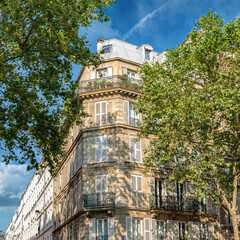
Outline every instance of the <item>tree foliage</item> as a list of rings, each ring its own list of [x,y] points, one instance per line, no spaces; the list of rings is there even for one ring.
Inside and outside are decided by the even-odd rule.
[[[163,164],[171,164],[173,169],[172,176],[176,181],[188,181],[197,188],[195,192],[199,197],[207,197],[223,207],[229,212],[234,220],[237,209],[237,194],[240,166],[240,47],[240,18],[225,24],[224,20],[215,13],[209,11],[206,16],[202,16],[196,23],[196,27],[192,30],[184,42],[179,47],[166,51],[166,61],[162,64],[156,63],[152,65],[146,64],[141,68],[144,83],[141,90],[143,95],[138,100],[137,108],[143,116],[143,122],[141,126],[141,136],[147,136],[152,133],[155,137],[151,144],[148,157],[144,160],[149,167],[154,161]],[[235,231],[235,237],[239,234]]]
[[[75,122],[79,122],[84,114],[76,96],[76,84],[72,77],[72,64],[85,65],[89,62],[99,65],[99,56],[89,50],[85,35],[79,36],[80,27],[89,27],[94,20],[102,22],[109,20],[105,15],[105,10],[115,0],[6,0],[0,2],[0,101],[0,135],[2,158],[5,162],[15,161],[28,164],[28,168],[38,168],[37,155],[42,154],[45,164],[52,169],[64,153],[62,148],[67,132],[67,128],[62,128],[61,120],[64,120],[66,126]]]

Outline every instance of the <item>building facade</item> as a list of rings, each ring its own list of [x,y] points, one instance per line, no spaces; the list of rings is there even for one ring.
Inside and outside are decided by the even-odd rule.
[[[53,181],[51,176],[48,170],[46,168],[41,172],[35,172],[27,188],[23,194],[19,207],[7,229],[6,234],[6,239],[9,240],[34,240],[32,239],[41,240],[52,240],[52,229],[53,195]]]
[[[148,146],[150,139],[137,139],[139,130],[138,123],[141,119],[134,109],[134,103],[140,94],[138,85],[142,83],[137,69],[145,62],[164,61],[164,53],[156,53],[150,45],[145,44],[137,46],[115,39],[107,40],[99,39],[97,44],[98,51],[102,51],[103,63],[96,69],[91,65],[87,66],[82,69],[78,78],[79,90],[79,98],[89,116],[81,126],[72,126],[69,131],[68,143],[66,147],[67,155],[58,171],[54,180],[54,205],[53,240],[85,240],[142,239],[146,240],[151,239],[218,239],[219,226],[218,221],[219,211],[208,201],[200,202],[190,196],[191,186],[187,183],[182,184],[172,183],[171,189],[168,182],[169,168],[156,166],[146,173],[144,165],[144,149]]]

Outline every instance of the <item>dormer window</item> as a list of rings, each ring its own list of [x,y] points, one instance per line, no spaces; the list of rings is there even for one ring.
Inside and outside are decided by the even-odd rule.
[[[145,49],[145,60],[150,61],[150,52],[152,51]]]
[[[111,45],[105,45],[107,46],[103,46],[103,49],[104,53],[110,52],[111,50]]]

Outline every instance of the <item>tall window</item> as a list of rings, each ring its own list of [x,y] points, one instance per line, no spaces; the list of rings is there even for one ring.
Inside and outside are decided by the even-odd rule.
[[[186,230],[186,226],[184,222],[179,222],[179,240],[185,240],[186,238],[186,234],[187,234]]]
[[[123,104],[124,118],[124,123],[127,124],[131,125],[132,126],[136,126],[134,127],[138,126],[138,125],[140,118],[139,113],[138,115],[134,109],[134,105],[133,103],[129,103],[129,101],[124,100]]]
[[[141,155],[141,139],[140,141],[136,141],[136,139],[138,138],[130,136],[130,161],[140,163],[142,162]]]
[[[95,157],[96,163],[105,162],[107,161],[107,136],[96,136],[95,139]]]
[[[136,219],[132,219],[132,240],[142,240],[142,220]]]
[[[143,177],[139,176],[132,175],[131,178],[132,194],[132,206],[140,207],[143,205],[143,201],[142,184],[142,178]]]
[[[183,184],[177,183],[177,198],[179,210],[183,210],[184,206],[184,202],[185,188],[185,184],[181,183]]]
[[[96,205],[98,206],[105,205],[105,204],[107,200],[106,192],[108,191],[108,182],[107,175],[97,175],[95,180],[96,182]]]
[[[99,126],[107,124],[107,102],[105,101],[101,101],[103,102],[99,102],[95,103],[95,122],[97,126]]]
[[[150,61],[150,52],[152,51],[145,49],[145,60]]]
[[[164,222],[162,221],[156,221],[156,240],[165,240],[165,233]]]
[[[134,78],[135,79],[136,74],[133,72],[129,70],[127,70],[128,79],[129,78]]]
[[[162,181],[157,179],[155,179],[155,200],[156,208],[162,207],[163,203],[162,194]]]
[[[107,77],[107,69],[104,69],[97,71],[97,78],[100,78]]]
[[[97,240],[108,240],[108,220],[106,219],[97,219]]]
[[[200,224],[199,226],[200,240],[206,240],[207,238],[206,228],[206,224]]]

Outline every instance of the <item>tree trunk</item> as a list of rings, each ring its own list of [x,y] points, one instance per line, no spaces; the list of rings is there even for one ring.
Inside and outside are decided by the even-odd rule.
[[[234,236],[234,240],[239,240],[239,232],[238,228],[237,217],[236,212],[235,212],[231,214],[232,220],[233,230]]]

